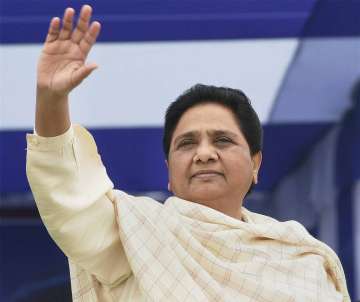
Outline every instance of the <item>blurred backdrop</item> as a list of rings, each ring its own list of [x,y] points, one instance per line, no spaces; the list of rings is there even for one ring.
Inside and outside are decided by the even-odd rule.
[[[37,61],[51,16],[61,16],[65,7],[71,6],[78,10],[85,3],[93,5],[95,19],[103,23],[102,33],[88,60],[98,63],[99,67],[71,96],[72,120],[89,128],[97,141],[100,154],[116,187],[134,194],[148,194],[162,202],[167,196],[167,173],[161,146],[163,116],[168,104],[184,90],[196,83],[219,85],[242,89],[250,98],[264,126],[264,156],[259,185],[245,203],[247,208],[284,220],[297,219],[315,236],[329,245],[338,253],[344,267],[350,293],[354,300],[360,298],[360,83],[360,1],[292,0],[263,1],[257,0],[180,0],[157,1],[153,0],[49,1],[0,0],[0,160],[0,301],[71,301],[69,277],[66,258],[50,239],[39,218],[25,175],[25,134],[33,129]]]

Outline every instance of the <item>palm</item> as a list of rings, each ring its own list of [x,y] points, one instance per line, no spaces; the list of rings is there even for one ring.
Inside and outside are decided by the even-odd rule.
[[[85,61],[90,50],[95,41],[100,30],[100,24],[95,22],[89,26],[89,22],[91,15],[91,9],[88,5],[82,9],[76,29],[72,31],[72,22],[74,11],[71,9],[66,10],[64,16],[62,30],[59,29],[60,23],[59,19],[53,19],[50,25],[49,32],[41,54],[38,66],[38,86],[59,94],[66,94],[79,84],[97,66],[93,65],[85,66]]]

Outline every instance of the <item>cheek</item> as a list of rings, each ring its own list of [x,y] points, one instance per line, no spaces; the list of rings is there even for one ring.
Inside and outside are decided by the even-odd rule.
[[[190,156],[187,154],[177,154],[173,156],[169,162],[169,177],[171,181],[174,181],[179,180],[183,178],[187,175],[189,168],[191,164]]]
[[[252,174],[253,166],[251,157],[245,152],[233,152],[230,154],[228,154],[227,160],[223,163],[225,163],[225,167],[228,172],[239,177],[247,177]]]
[[[187,175],[185,163],[183,163],[183,159],[177,157],[172,160],[172,161],[169,165],[169,189],[173,194],[177,195],[181,195],[181,192],[184,191],[184,187],[185,187],[187,182],[187,178],[186,175]]]

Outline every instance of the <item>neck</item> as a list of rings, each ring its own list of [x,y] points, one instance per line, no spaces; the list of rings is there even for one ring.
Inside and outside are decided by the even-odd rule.
[[[203,200],[197,201],[195,202],[206,206],[223,213],[224,214],[239,220],[242,220],[242,215],[241,211],[242,205],[242,199],[240,203],[239,200],[230,201],[228,200],[217,199],[215,200]]]

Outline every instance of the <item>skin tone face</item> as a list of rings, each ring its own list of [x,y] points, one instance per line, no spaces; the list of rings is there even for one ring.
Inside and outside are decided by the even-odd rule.
[[[237,219],[241,219],[241,208],[243,200],[252,183],[257,183],[257,179],[262,157],[261,152],[251,157],[249,146],[239,127],[231,110],[219,104],[205,103],[190,108],[183,114],[174,132],[170,147],[169,158],[167,163],[169,171],[169,189],[175,195],[183,199],[205,205]]]

